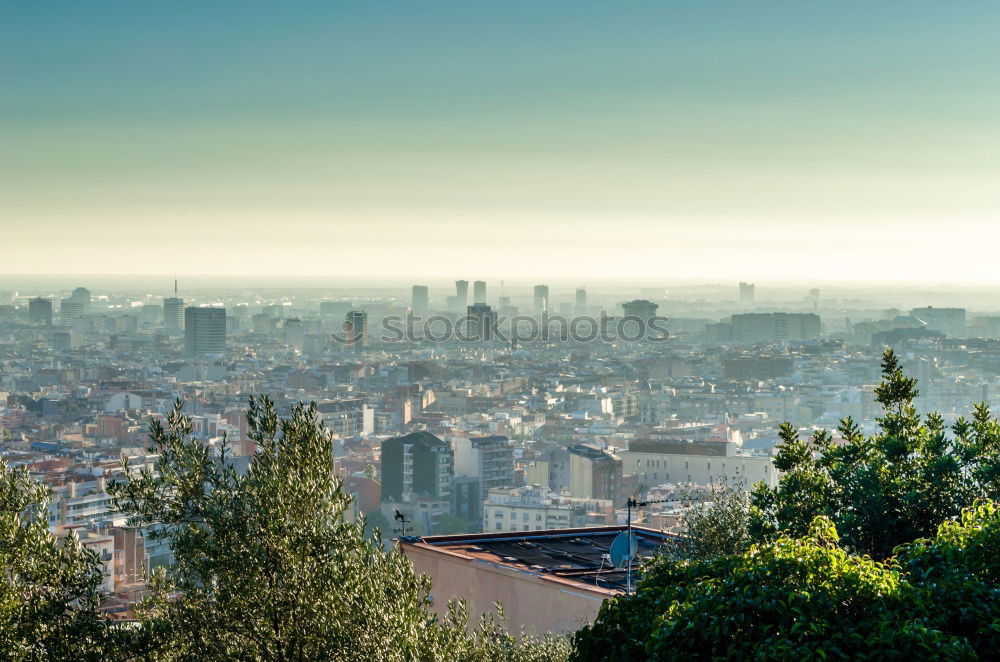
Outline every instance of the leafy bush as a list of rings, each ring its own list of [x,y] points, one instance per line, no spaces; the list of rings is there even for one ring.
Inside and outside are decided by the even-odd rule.
[[[886,350],[882,361],[883,379],[874,392],[884,411],[877,434],[866,438],[850,418],[843,420],[838,430],[845,443],[835,444],[829,431],[818,431],[808,443],[788,424],[782,424],[774,467],[783,473],[774,489],[758,483],[753,492],[749,531],[756,543],[774,539],[781,532],[803,536],[816,516],[829,517],[835,524],[847,549],[879,559],[888,558],[896,546],[933,534],[939,523],[958,514],[979,499],[1000,499],[1000,426],[985,404],[975,405],[972,420],[959,419],[948,434],[940,415],[918,416],[913,401],[917,396],[916,381],[904,375],[892,350]]]
[[[677,559],[702,560],[743,552],[751,543],[749,532],[750,494],[742,487],[742,479],[737,475],[734,479],[722,478],[719,483],[712,485],[706,501],[700,501],[691,505],[683,517],[684,534],[673,542],[665,552]]]
[[[606,602],[593,626],[582,629],[574,638],[573,660],[694,660],[718,658],[772,660],[828,659],[993,659],[1000,646],[1000,561],[995,553],[1000,547],[1000,511],[994,503],[983,503],[963,512],[960,520],[942,523],[934,538],[920,540],[898,549],[898,555],[884,562],[850,554],[840,546],[836,530],[829,518],[817,517],[803,538],[781,535],[775,542],[754,546],[742,554],[695,562],[657,560],[647,570],[635,595]]]
[[[133,524],[148,527],[152,537],[167,540],[176,562],[153,577],[153,593],[140,609],[143,638],[138,654],[148,660],[440,660],[552,662],[565,659],[568,643],[557,638],[519,640],[501,633],[492,620],[468,636],[464,608],[455,604],[446,619],[437,619],[428,608],[429,578],[414,575],[411,563],[397,548],[386,552],[374,532],[366,535],[364,519],[349,523],[344,516],[351,499],[333,473],[331,438],[320,423],[314,406],[297,405],[286,420],[279,418],[268,398],[253,400],[248,411],[249,435],[259,446],[246,474],[238,474],[227,460],[225,446],[220,457],[213,448],[191,436],[191,424],[178,403],[164,427],[157,421],[151,422],[151,436],[159,461],[156,472],[124,467],[127,479],[108,486],[116,507],[129,515]]]
[[[73,532],[60,541],[48,531],[47,518],[51,492],[47,487],[32,480],[25,469],[11,469],[0,459],[0,625],[0,659],[22,661],[85,660],[102,660],[113,653],[111,632],[97,612],[100,601],[101,570],[96,555],[83,547]]]

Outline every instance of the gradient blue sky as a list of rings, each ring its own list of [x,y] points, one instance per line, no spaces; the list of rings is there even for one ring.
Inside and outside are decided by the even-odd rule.
[[[1000,281],[995,257],[1000,239],[1000,3],[990,2],[684,2],[0,2],[0,222],[4,234],[1,273],[186,273],[500,277],[507,276],[673,279]]]

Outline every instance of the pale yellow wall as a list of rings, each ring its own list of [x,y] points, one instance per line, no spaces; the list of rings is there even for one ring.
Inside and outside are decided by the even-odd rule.
[[[624,474],[638,474],[641,482],[651,486],[668,483],[685,483],[706,484],[720,480],[723,475],[732,480],[739,474],[745,481],[747,488],[760,481],[770,486],[775,486],[777,478],[772,458],[765,456],[711,456],[647,453],[628,451],[620,451]]]
[[[431,594],[434,600],[433,608],[439,614],[445,614],[449,599],[463,597],[467,599],[471,623],[474,627],[483,611],[492,611],[494,602],[500,600],[503,604],[509,632],[517,634],[523,628],[537,633],[574,631],[594,620],[603,601],[604,595],[577,589],[567,584],[545,580],[530,573],[502,567],[486,562],[456,557],[411,545],[403,545],[404,553],[413,562],[415,572],[429,575],[433,583]]]
[[[581,498],[592,498],[593,472],[591,461],[573,453],[569,453],[570,475],[570,483],[569,488],[571,496]]]

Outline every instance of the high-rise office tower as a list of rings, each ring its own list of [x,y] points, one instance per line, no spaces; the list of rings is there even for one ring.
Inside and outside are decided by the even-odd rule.
[[[84,304],[80,301],[70,298],[68,299],[62,299],[60,303],[60,319],[64,322],[84,317]]]
[[[489,305],[482,303],[477,303],[467,307],[467,316],[469,320],[469,335],[480,341],[492,341],[492,328],[494,323],[495,315],[493,311]]]
[[[464,308],[467,304],[468,298],[468,288],[469,284],[467,280],[458,280],[455,282],[456,288],[456,294],[460,308]]]
[[[39,323],[48,326],[52,326],[53,308],[51,299],[38,297],[29,300],[29,321],[33,323]]]
[[[210,354],[219,354],[224,352],[226,348],[226,331],[227,321],[225,308],[219,307],[187,307],[184,311],[185,353],[188,357],[193,357]]]
[[[85,313],[89,313],[92,298],[90,290],[84,287],[76,287],[69,298],[72,300],[80,303],[83,305]]]
[[[534,308],[535,312],[540,313],[548,310],[549,300],[549,289],[547,285],[536,285],[533,290],[534,298]]]
[[[367,343],[367,312],[360,310],[355,310],[350,312],[346,316],[346,323],[345,328],[347,343],[355,352],[361,352]]]
[[[301,319],[297,318],[291,318],[284,321],[285,342],[299,350],[303,350],[304,344],[305,328]]]
[[[753,303],[755,296],[755,286],[753,283],[739,282],[739,289],[740,303],[747,304]]]
[[[84,287],[77,287],[72,293],[69,299],[82,305],[83,314],[89,314],[91,306],[91,294],[90,290]]]
[[[579,315],[586,313],[587,303],[587,293],[585,288],[579,288],[576,290],[575,301],[575,313]]]
[[[637,300],[622,303],[624,316],[629,317],[635,317],[647,321],[656,317],[656,312],[659,306],[655,303],[645,300]]]
[[[411,308],[415,314],[426,314],[429,307],[429,302],[428,287],[423,285],[414,285],[412,288],[412,297]]]
[[[164,324],[165,328],[169,334],[174,335],[178,334],[182,331],[184,322],[184,302],[183,298],[175,297],[169,297],[164,299]]]
[[[177,282],[175,278],[174,285],[174,297],[169,297],[164,299],[164,326],[167,332],[172,335],[179,334],[183,328],[184,316],[184,299],[177,296]]]
[[[473,285],[473,303],[475,304],[486,303],[486,281],[475,281]]]

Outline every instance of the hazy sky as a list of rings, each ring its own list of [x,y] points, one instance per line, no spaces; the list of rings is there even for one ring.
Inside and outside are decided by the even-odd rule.
[[[193,2],[0,2],[0,273],[362,274],[484,277],[549,276],[782,280],[838,279],[1000,282],[1000,2],[609,1]]]

